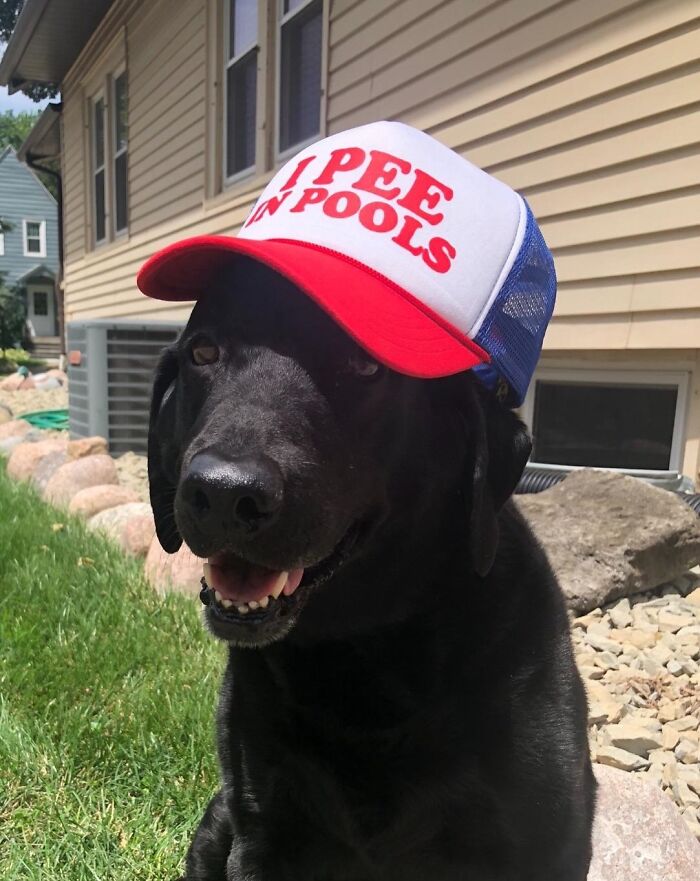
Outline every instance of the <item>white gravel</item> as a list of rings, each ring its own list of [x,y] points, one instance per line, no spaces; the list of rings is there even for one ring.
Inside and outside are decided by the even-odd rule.
[[[700,840],[700,620],[700,572],[699,568],[656,591],[621,600],[610,606],[595,610],[572,621],[572,630],[578,665],[589,693],[589,740],[594,761],[642,775],[665,791],[678,807],[691,830]]]

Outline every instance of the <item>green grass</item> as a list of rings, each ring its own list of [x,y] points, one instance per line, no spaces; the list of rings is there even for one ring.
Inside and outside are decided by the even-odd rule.
[[[60,881],[111,881],[145,879],[164,881],[178,876],[189,839],[217,782],[213,722],[216,693],[224,662],[224,648],[205,633],[194,601],[181,597],[158,598],[144,581],[139,564],[123,557],[116,547],[87,532],[83,524],[43,504],[27,487],[9,482],[0,463],[0,878]]]

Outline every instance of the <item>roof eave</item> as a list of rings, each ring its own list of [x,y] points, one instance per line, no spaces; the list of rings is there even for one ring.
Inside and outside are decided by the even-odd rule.
[[[12,77],[20,63],[29,42],[45,10],[49,0],[26,0],[21,10],[4,54],[0,62],[0,85],[8,86],[8,93],[12,94],[28,84]]]
[[[62,103],[50,103],[45,108],[17,152],[19,160],[28,164],[28,160],[45,159],[52,159],[60,157],[60,115],[62,108]]]

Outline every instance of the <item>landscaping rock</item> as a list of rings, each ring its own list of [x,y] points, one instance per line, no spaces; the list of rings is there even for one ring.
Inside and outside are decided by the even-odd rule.
[[[92,530],[104,532],[127,552],[137,556],[145,556],[148,551],[155,531],[152,512],[149,504],[137,501],[123,504],[104,510],[90,518],[87,525]]]
[[[696,881],[700,875],[700,846],[668,798],[653,785],[633,779],[633,775],[612,769],[598,766],[595,770],[599,786],[593,837],[593,857],[587,881]]]
[[[112,459],[106,455],[95,455],[72,461],[67,462],[59,467],[46,484],[43,494],[44,499],[50,503],[59,506],[67,506],[75,495],[81,490],[89,486],[94,486],[102,484],[116,484],[118,480],[117,472]]]
[[[71,500],[68,507],[69,512],[88,519],[105,510],[129,503],[140,501],[139,496],[129,488],[113,484],[90,486],[78,492]]]
[[[177,553],[170,555],[163,550],[155,535],[149,549],[145,564],[145,573],[148,579],[157,591],[161,593],[172,590],[194,596],[198,595],[201,588],[200,582],[203,574],[203,566],[204,560],[195,556],[184,544]]]
[[[66,442],[59,439],[48,439],[35,442],[27,442],[19,444],[10,454],[7,465],[7,473],[10,478],[21,481],[28,481],[43,458],[52,453],[65,450]]]
[[[13,420],[13,414],[11,409],[3,404],[0,404],[0,425],[5,424]]]
[[[26,376],[22,374],[15,373],[0,381],[0,390],[11,392],[22,390],[30,390],[35,388],[34,382],[31,376]]]
[[[67,449],[69,459],[73,460],[92,455],[104,454],[108,454],[108,445],[105,438],[98,436],[93,436],[69,441]]]
[[[649,766],[649,761],[635,754],[614,746],[600,746],[595,751],[594,759],[598,764],[607,766],[624,771],[632,771],[641,769]]]
[[[134,556],[145,557],[149,551],[151,543],[155,535],[155,525],[150,503],[139,503],[144,505],[143,513],[132,517],[127,521],[123,535],[123,545],[125,550]]]
[[[24,437],[31,431],[31,427],[29,423],[21,419],[17,419],[6,422],[0,426],[0,440],[17,437]]]
[[[64,449],[55,451],[43,457],[36,466],[31,476],[31,482],[39,493],[43,494],[47,484],[58,469],[68,461],[67,450],[64,446]]]
[[[562,587],[569,607],[576,612],[584,612],[616,599],[651,589],[682,574],[700,562],[700,517],[672,493],[652,486],[639,479],[616,473],[583,469],[571,473],[564,481],[541,493],[516,496],[516,504],[528,520],[546,552]]]

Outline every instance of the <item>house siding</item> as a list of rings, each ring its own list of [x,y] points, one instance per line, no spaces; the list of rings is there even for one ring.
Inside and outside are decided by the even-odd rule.
[[[4,234],[4,254],[0,255],[0,272],[4,277],[5,284],[12,286],[29,271],[42,264],[56,274],[58,263],[57,208],[54,198],[28,168],[18,160],[12,147],[0,152],[0,217],[13,227]],[[46,256],[33,255],[24,256],[23,222],[25,220],[46,221]]]
[[[445,0],[428,5],[422,0],[330,0],[325,128],[331,133],[378,118],[397,118],[423,129],[523,193],[531,205],[554,252],[559,280],[558,305],[545,341],[545,352],[617,353],[631,360],[649,350],[678,351],[678,363],[691,364],[694,388],[686,471],[697,479],[700,394],[697,381],[697,353],[700,336],[700,12],[696,0],[566,0],[497,0]],[[147,4],[118,0],[63,85],[66,207],[66,311],[68,320],[96,317],[187,318],[190,306],[149,300],[138,293],[133,280],[141,263],[157,249],[185,235],[236,232],[265,181],[258,179],[211,198],[206,191],[214,84],[208,83],[207,34],[211,34],[214,0],[151,0]],[[97,49],[123,28],[130,88],[130,237],[95,251],[85,249],[86,176],[78,170],[85,157],[82,76],[100,57]]]

